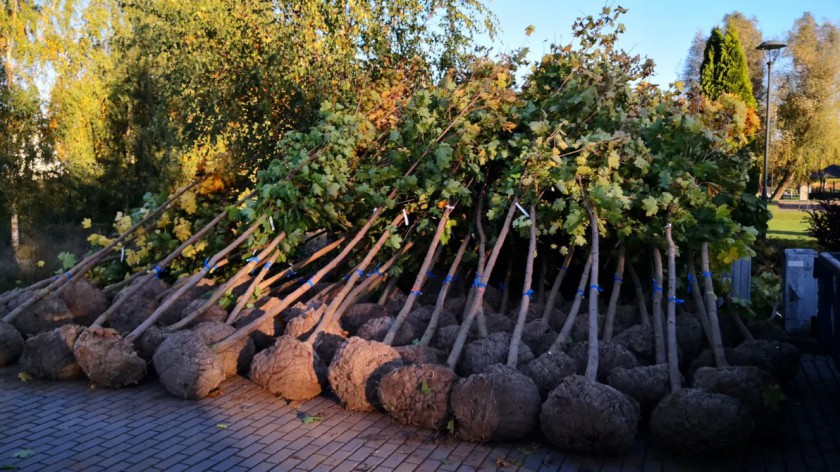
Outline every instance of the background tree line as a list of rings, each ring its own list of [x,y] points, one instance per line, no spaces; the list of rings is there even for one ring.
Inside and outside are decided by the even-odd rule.
[[[209,0],[174,2],[163,0],[2,0],[0,7],[0,45],[3,74],[0,78],[0,286],[44,275],[57,252],[84,243],[77,224],[84,218],[91,218],[94,225],[109,226],[116,210],[139,206],[146,192],[162,191],[189,180],[197,173],[221,170],[237,183],[228,188],[242,188],[254,180],[257,170],[278,153],[277,144],[288,131],[308,129],[323,101],[354,96],[368,83],[399,71],[409,83],[424,83],[457,66],[478,51],[472,40],[474,34],[495,31],[495,20],[480,0],[411,0],[346,2],[333,0],[258,1]]]
[[[795,21],[785,38],[777,38],[788,44],[774,67],[771,107],[770,194],[777,201],[791,185],[808,182],[811,175],[831,164],[840,163],[840,28],[830,21],[817,21],[809,12]],[[755,48],[764,41],[772,38],[764,38],[756,18],[748,18],[737,11],[723,17],[723,28],[715,27],[707,38],[701,31],[696,34],[688,53],[682,79],[688,90],[709,95],[714,98],[724,92],[734,93],[755,107],[764,127],[767,69],[763,51]],[[763,135],[755,142],[756,158],[762,157]]]

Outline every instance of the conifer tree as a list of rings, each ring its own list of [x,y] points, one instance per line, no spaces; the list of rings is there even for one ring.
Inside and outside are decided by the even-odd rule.
[[[730,93],[740,97],[748,106],[754,109],[757,105],[753,95],[745,56],[737,32],[732,28],[728,28],[725,32],[716,27],[712,31],[711,35],[706,44],[700,75],[700,86],[703,93],[712,99],[716,99],[724,93]]]

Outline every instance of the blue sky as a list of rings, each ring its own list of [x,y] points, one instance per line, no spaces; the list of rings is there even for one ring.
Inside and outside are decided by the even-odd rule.
[[[626,0],[620,1],[584,0],[489,0],[488,5],[498,18],[502,33],[493,45],[496,50],[506,51],[523,46],[529,47],[531,51],[529,58],[535,60],[548,51],[551,43],[568,43],[571,39],[571,25],[576,17],[599,13],[604,5],[619,5],[629,10],[621,21],[627,26],[620,45],[624,48],[653,59],[657,66],[653,82],[665,85],[677,80],[689,47],[696,31],[700,30],[707,35],[715,25],[719,25],[725,14],[737,10],[749,17],[755,16],[765,39],[784,39],[786,33],[804,12],[810,11],[818,21],[829,20],[840,25],[840,0]],[[536,29],[530,37],[526,37],[525,28],[532,24]]]

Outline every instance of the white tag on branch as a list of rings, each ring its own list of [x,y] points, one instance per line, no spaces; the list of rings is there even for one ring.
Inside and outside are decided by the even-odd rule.
[[[402,210],[402,211],[406,227],[407,226],[409,225],[409,221],[407,213],[405,209]]]
[[[122,262],[124,261],[125,253],[125,247],[122,247],[121,250],[120,258],[120,262]]]
[[[269,221],[272,231],[275,231],[275,228],[273,220],[273,216],[269,216]]]
[[[528,212],[517,202],[516,201],[515,205],[526,218],[530,218],[530,216]]]

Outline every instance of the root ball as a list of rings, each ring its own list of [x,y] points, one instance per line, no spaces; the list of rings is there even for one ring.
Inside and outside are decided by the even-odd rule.
[[[441,430],[446,428],[449,417],[448,408],[450,391],[458,376],[445,366],[425,364],[423,365],[409,365],[396,368],[383,377],[379,387],[379,395],[383,408],[400,423],[436,430]]]
[[[550,351],[543,354],[520,368],[523,373],[532,379],[539,390],[541,396],[545,399],[550,392],[565,378],[580,373],[581,367],[577,360],[560,351]]]
[[[197,334],[191,331],[178,331],[168,336],[156,351],[153,357],[153,362],[161,382],[168,391],[174,396],[186,399],[200,399],[205,397],[224,380],[224,368],[221,360],[204,342]]]
[[[352,337],[340,347],[328,369],[329,384],[338,397],[345,408],[354,411],[371,411],[379,405],[378,392],[378,386],[380,381],[390,370],[403,364],[399,353],[392,347],[375,341],[371,341],[356,337]]]
[[[634,399],[639,405],[643,414],[648,416],[653,409],[670,391],[668,368],[666,364],[650,366],[643,366],[627,369],[620,367],[612,370],[608,377],[609,385]]]
[[[217,353],[218,358],[221,360],[226,378],[233,377],[239,372],[248,372],[255,353],[255,348],[253,342],[249,336],[238,341],[234,344],[222,351]],[[222,322],[207,322],[199,324],[192,329],[202,340],[208,346],[218,342],[236,332],[236,329]]]
[[[78,337],[84,329],[81,325],[65,325],[47,332],[41,333],[26,340],[20,359],[24,371],[37,378],[52,380],[74,380],[83,378],[84,374],[73,353],[73,347]]]
[[[620,367],[628,369],[638,366],[638,363],[634,355],[624,347],[612,341],[598,342],[599,355],[598,370],[597,376],[599,381],[605,381],[613,369]],[[584,342],[574,344],[569,351],[569,355],[577,360],[583,366],[585,366],[588,358],[588,342]]]
[[[12,325],[8,323],[0,321],[0,366],[8,365],[17,361],[22,352],[24,344],[23,338],[18,330]]]
[[[139,357],[131,343],[122,338],[115,330],[107,328],[91,328],[84,331],[78,338],[75,344],[73,352],[79,365],[91,381],[99,385],[110,388],[118,388],[139,383],[147,373],[147,366],[146,361]]]
[[[322,390],[322,384],[321,379],[326,369],[318,356],[309,344],[301,342],[291,336],[285,335],[278,338],[274,346],[255,355],[251,364],[250,379],[270,392],[288,400],[308,400],[320,394]]]

